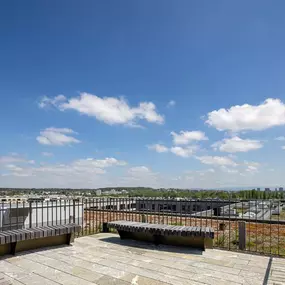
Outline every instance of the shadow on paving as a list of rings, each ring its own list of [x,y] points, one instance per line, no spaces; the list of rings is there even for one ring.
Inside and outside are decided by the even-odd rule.
[[[29,253],[33,253],[45,251],[49,251],[53,249],[64,248],[74,246],[71,244],[72,245],[68,245],[62,244],[64,245],[59,245],[43,247],[38,248],[34,249],[21,251],[16,253],[15,255],[9,254],[7,254],[0,256],[0,261],[8,258],[20,256],[23,256]],[[2,284],[1,281],[0,284]]]
[[[154,244],[142,241],[137,241],[129,239],[126,239],[122,240],[117,236],[109,236],[107,237],[102,237],[98,238],[100,241],[124,246],[129,247],[144,249],[153,250],[175,253],[187,254],[202,255],[204,251],[196,248],[185,247],[166,245],[154,245]]]

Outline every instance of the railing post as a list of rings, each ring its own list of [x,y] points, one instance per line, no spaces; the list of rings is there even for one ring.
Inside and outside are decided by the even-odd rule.
[[[243,221],[241,221],[238,223],[239,227],[239,249],[241,250],[245,250],[246,248],[246,223]]]
[[[75,201],[73,198],[73,223],[77,222],[76,221],[75,216]]]
[[[32,201],[29,201],[29,228],[32,228]]]

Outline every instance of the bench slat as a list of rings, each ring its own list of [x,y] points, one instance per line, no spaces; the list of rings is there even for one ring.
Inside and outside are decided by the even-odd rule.
[[[166,236],[170,235],[183,236],[195,237],[214,238],[214,231],[210,227],[188,226],[179,226],[163,224],[158,224],[144,223],[128,221],[114,221],[107,223],[107,228],[112,228],[123,231],[134,232],[141,232],[150,233],[154,235],[162,235]]]
[[[73,224],[60,225],[46,226],[41,226],[33,228],[21,229],[15,230],[11,230],[0,232],[0,244],[5,244],[14,242],[27,240],[47,237],[73,233],[78,232],[81,230],[81,226],[73,223]]]

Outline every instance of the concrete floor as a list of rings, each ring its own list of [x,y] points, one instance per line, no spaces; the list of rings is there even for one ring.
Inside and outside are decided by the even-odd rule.
[[[123,285],[127,284],[136,285],[151,285],[174,284],[180,285],[189,284],[209,284],[213,285],[232,284],[285,284],[285,259],[274,258],[217,250],[209,250],[203,251],[167,246],[160,246],[127,240],[121,241],[117,235],[111,234],[97,234],[97,235],[78,238],[72,246],[65,246],[48,248],[41,250],[21,253],[14,257],[6,256],[0,259],[0,284],[38,284],[42,285],[47,284],[85,285],[90,284],[106,285],[113,284]]]

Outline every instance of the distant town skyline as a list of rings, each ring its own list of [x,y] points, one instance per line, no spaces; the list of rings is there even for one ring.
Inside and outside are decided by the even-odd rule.
[[[0,187],[26,187],[87,188],[141,186],[172,188],[237,189],[253,188],[257,185],[273,188],[285,187],[284,169],[285,165],[285,73],[284,0],[271,2],[254,0],[249,2],[216,1],[205,4],[199,1],[135,1],[113,1],[112,5],[104,1],[51,1],[44,3],[32,0],[28,2],[18,1],[5,1],[0,4],[0,32],[1,36],[0,71],[0,124],[1,128],[0,153]]]

